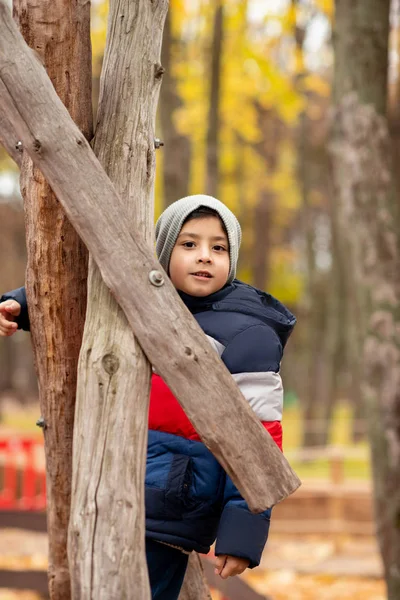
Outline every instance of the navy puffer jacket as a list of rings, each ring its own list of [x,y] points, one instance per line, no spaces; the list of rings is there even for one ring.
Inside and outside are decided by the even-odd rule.
[[[246,503],[215,458],[202,442],[177,401],[161,378],[154,372],[152,380],[149,419],[149,430],[145,493],[146,503],[146,536],[189,550],[206,553],[216,538],[215,553],[236,556],[249,560],[251,568],[258,565],[268,536],[270,511],[259,514],[251,514]],[[284,347],[295,324],[295,318],[280,302],[271,296],[236,280],[221,290],[205,298],[192,297],[180,292],[181,298],[192,313],[236,381],[255,413],[280,447],[282,438],[281,421],[283,405],[283,391],[279,370]],[[30,329],[24,287],[2,296],[1,300],[13,298],[21,304],[22,310],[18,322],[21,328]]]

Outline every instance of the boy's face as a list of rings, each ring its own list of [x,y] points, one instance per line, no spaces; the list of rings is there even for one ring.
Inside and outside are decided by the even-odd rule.
[[[184,224],[178,237],[171,255],[169,270],[169,276],[175,288],[190,295],[200,297],[209,295],[221,289],[227,281],[230,267],[229,248],[228,238],[222,227],[220,219],[214,215],[208,217],[192,219]]]

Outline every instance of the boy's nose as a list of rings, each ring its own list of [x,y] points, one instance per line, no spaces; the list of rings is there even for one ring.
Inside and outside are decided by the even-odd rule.
[[[197,262],[200,263],[209,263],[211,262],[211,258],[210,254],[204,253],[198,257]]]

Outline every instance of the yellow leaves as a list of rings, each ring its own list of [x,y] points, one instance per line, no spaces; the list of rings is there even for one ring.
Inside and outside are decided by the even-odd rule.
[[[107,22],[109,2],[105,0],[99,0],[101,1],[91,3],[91,36],[93,60],[93,67],[94,75],[98,77],[100,76],[100,67],[104,53],[105,46],[106,42]]]
[[[365,577],[345,576],[338,574],[332,575],[321,573],[322,574],[304,575],[298,574],[292,569],[268,570],[263,572],[260,568],[253,571],[246,571],[244,579],[260,594],[273,595],[275,600],[386,600],[384,581],[378,579]]]
[[[259,71],[258,78],[258,88],[256,96],[258,101],[265,107],[272,107],[276,110],[283,120],[289,124],[294,123],[303,107],[304,107],[304,100],[294,87],[293,82],[288,75],[280,71],[268,57],[261,55],[250,48],[246,49],[246,63],[248,60],[255,75],[255,69],[254,62],[257,66]]]
[[[325,79],[319,75],[315,73],[311,73],[302,79],[302,85],[304,90],[314,92],[318,95],[326,98],[330,96],[331,92],[331,87],[329,82]]]
[[[14,173],[17,169],[17,166],[7,153],[4,148],[0,145],[0,172],[6,173],[10,171],[14,171]]]
[[[314,0],[316,7],[320,9],[327,17],[331,19],[333,17],[334,11],[334,0]]]
[[[169,10],[171,14],[171,15],[178,16],[178,15],[183,16],[187,14],[186,4],[184,0],[170,0],[169,5]]]
[[[188,8],[184,0],[170,0],[169,5],[169,14],[171,21],[171,26],[172,34],[175,39],[179,39],[185,22],[188,16]]]
[[[290,219],[294,211],[298,209],[301,203],[300,192],[296,176],[296,156],[294,146],[288,141],[282,141],[280,145],[277,169],[272,173],[269,179],[269,188],[272,189],[278,199],[277,205],[284,210],[278,213],[277,218],[277,223],[282,226],[287,225],[288,215]]]
[[[292,3],[291,2],[290,6],[284,16],[283,19],[285,26],[285,30],[290,33],[293,32],[296,25],[297,19],[297,8],[296,4]]]
[[[268,291],[282,302],[289,305],[295,305],[303,293],[304,282],[303,281],[303,275],[297,267],[297,253],[292,249],[285,247],[275,247],[272,249],[271,264],[271,273]]]

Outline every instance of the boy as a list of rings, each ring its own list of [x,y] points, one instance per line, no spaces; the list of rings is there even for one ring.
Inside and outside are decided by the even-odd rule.
[[[159,260],[186,305],[229,370],[258,417],[280,447],[282,442],[281,422],[283,393],[279,370],[283,349],[295,323],[295,317],[276,299],[235,279],[241,235],[240,225],[231,211],[219,201],[209,196],[197,195],[181,199],[169,206],[156,223],[156,249]],[[146,507],[146,551],[153,599],[176,600],[182,585],[189,553],[193,550],[206,554],[216,538],[216,572],[223,578],[241,573],[248,567],[252,568],[258,565],[268,536],[270,509],[261,514],[252,514],[230,479],[213,456],[204,445],[176,399],[158,374],[153,372],[151,389],[145,499]],[[2,296],[0,307],[0,335],[11,335],[19,327],[30,329],[24,288]]]

